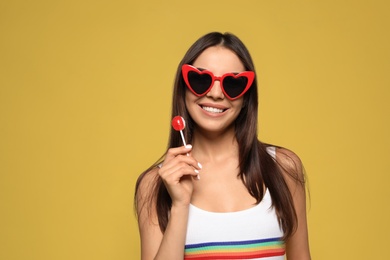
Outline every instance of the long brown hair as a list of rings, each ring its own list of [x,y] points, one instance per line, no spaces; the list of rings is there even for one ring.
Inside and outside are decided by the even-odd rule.
[[[271,195],[273,206],[276,210],[279,222],[284,233],[284,240],[288,239],[294,232],[297,226],[297,218],[292,197],[290,193],[280,166],[269,154],[266,149],[269,145],[265,144],[258,140],[257,134],[258,102],[258,94],[257,81],[255,80],[250,88],[244,95],[243,107],[235,122],[235,133],[239,148],[239,165],[240,171],[239,175],[246,187],[249,193],[256,199],[257,203],[261,202],[265,192],[264,187],[267,187]],[[185,105],[185,97],[186,87],[183,79],[181,75],[181,66],[184,64],[192,64],[201,53],[206,49],[213,46],[222,46],[234,52],[239,58],[243,64],[246,70],[255,71],[254,65],[251,57],[247,49],[240,39],[233,34],[227,33],[212,32],[205,35],[196,41],[189,49],[179,64],[177,70],[172,101],[172,116],[181,115],[184,119],[186,123],[185,139],[191,144],[195,124],[188,112]],[[157,177],[152,192],[145,205],[149,207],[155,205],[161,231],[164,232],[167,226],[168,222],[169,213],[172,203],[171,199],[167,190],[161,179]],[[182,145],[179,133],[171,129],[169,139],[168,148],[177,147]],[[162,161],[164,157],[164,156],[139,176],[136,185],[136,197],[140,183],[145,175]],[[294,172],[290,174],[294,177]],[[137,199],[135,203],[137,207]]]

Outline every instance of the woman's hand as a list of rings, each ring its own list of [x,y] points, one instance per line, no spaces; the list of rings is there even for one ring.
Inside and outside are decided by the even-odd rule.
[[[137,195],[137,206],[141,243],[141,260],[162,259],[183,259],[187,227],[188,223],[189,207],[193,190],[193,181],[198,176],[201,166],[190,154],[192,148],[190,145],[185,147],[172,148],[167,151],[164,162],[159,168],[152,168],[145,176],[139,186],[139,191]],[[161,177],[168,191],[172,201],[168,223],[164,232],[161,231],[158,220],[158,215],[155,197],[150,197],[155,190],[156,177]]]
[[[191,145],[186,146],[178,147],[169,149],[167,153],[163,164],[159,170],[158,173],[162,179],[169,193],[172,200],[172,206],[188,206],[191,200],[193,188],[192,178],[199,178],[199,172],[201,169],[201,164],[198,162],[189,154],[192,149]]]

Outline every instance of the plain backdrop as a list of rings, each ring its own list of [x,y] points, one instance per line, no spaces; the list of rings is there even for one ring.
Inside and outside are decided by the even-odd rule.
[[[302,160],[308,175],[311,196],[308,217],[312,258],[318,260],[385,259],[390,229],[389,185],[390,177],[390,101],[389,1],[333,0],[308,1],[304,0],[201,1],[61,0],[1,0],[0,5],[0,259],[59,260],[71,259],[120,260],[140,258],[138,229],[133,209],[134,186],[138,175],[160,157],[165,152],[170,126],[171,92],[177,65],[187,49],[199,37],[211,31],[232,32],[241,38],[250,50],[255,63],[260,91],[259,138],[264,141],[286,147],[296,152]]]

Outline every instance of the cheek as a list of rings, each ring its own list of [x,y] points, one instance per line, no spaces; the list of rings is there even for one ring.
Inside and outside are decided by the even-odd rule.
[[[188,90],[186,90],[185,97],[185,105],[186,109],[190,114],[191,112],[193,104],[194,106],[193,102],[194,103],[196,99],[196,96]]]
[[[191,91],[187,90],[186,89],[185,97],[185,101],[186,107],[191,103],[196,101],[198,98],[198,97],[194,95]]]
[[[187,100],[188,101],[190,97],[190,92],[189,94],[190,91],[189,90],[185,90],[185,100],[187,104]]]
[[[188,90],[186,90],[185,97],[185,105],[188,110],[188,104],[190,101],[190,95]]]
[[[243,107],[244,102],[243,98],[239,98],[239,99],[232,102],[232,105],[237,109],[235,110],[241,111],[241,110]]]

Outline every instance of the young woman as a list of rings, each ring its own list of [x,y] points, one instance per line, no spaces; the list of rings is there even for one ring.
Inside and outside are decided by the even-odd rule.
[[[177,71],[173,95],[172,117],[178,115],[183,117],[186,123],[185,138],[190,145],[183,146],[179,132],[172,130],[170,134],[169,148],[163,158],[140,175],[136,185],[135,203],[137,211],[141,241],[142,260],[155,259],[173,260],[178,259],[254,259],[277,260],[281,259],[296,260],[310,259],[306,216],[304,176],[300,160],[291,150],[262,143],[257,137],[258,100],[254,66],[248,50],[236,36],[228,33],[223,34],[214,32],[203,36],[192,45],[180,63]]]

